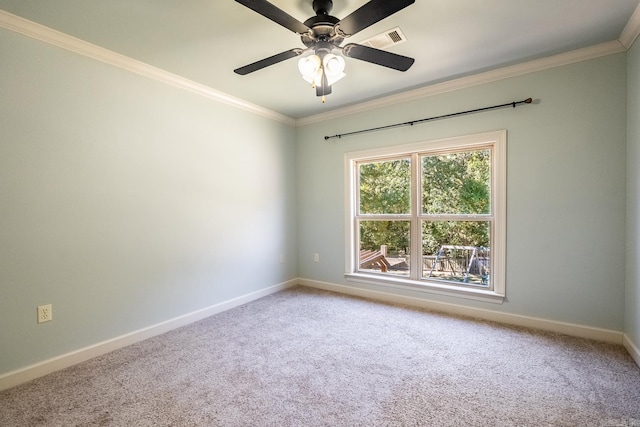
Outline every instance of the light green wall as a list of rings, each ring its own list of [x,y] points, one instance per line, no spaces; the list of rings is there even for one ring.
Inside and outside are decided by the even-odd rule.
[[[638,269],[640,177],[639,81],[640,57],[637,44],[628,54],[620,54],[513,78],[294,129],[285,125],[209,100],[4,30],[0,30],[0,305],[0,374],[185,314],[296,277],[357,286],[344,280],[343,156],[344,152],[500,129],[508,130],[508,222],[507,301],[500,305],[406,291],[406,295],[616,330],[624,330],[636,343],[640,342],[640,273]],[[540,100],[537,104],[328,141],[322,136],[528,98]],[[35,324],[35,306],[52,302],[55,321],[41,325]],[[625,305],[625,230],[628,235]],[[627,224],[625,229],[625,182],[628,186]],[[284,266],[277,263],[280,253],[287,257]],[[322,262],[312,262],[317,251]]]
[[[361,287],[344,279],[344,223],[343,158],[345,152],[501,129],[508,130],[507,275],[507,301],[501,305],[403,290],[405,295],[620,331],[624,322],[625,242],[626,54],[616,54],[597,59],[525,75],[306,126],[298,129],[298,151],[299,273],[301,278]],[[326,141],[323,136],[450,113],[528,98],[539,100],[538,104],[500,110]],[[321,263],[313,263],[314,252],[320,253]],[[391,291],[370,285],[369,289]]]
[[[627,70],[628,82],[628,100],[627,123],[628,129],[627,174],[627,255],[625,309],[625,332],[632,341],[636,347],[640,347],[640,212],[640,64],[640,41],[638,39],[628,52],[628,66]]]
[[[5,30],[0,32],[0,375],[7,372],[237,297],[296,277],[295,176],[295,132],[293,128],[154,81]],[[36,325],[36,305],[53,303],[53,322]],[[280,253],[287,257],[284,266],[279,263]]]

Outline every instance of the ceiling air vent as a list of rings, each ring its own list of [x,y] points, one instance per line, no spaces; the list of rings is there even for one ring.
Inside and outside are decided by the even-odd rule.
[[[384,49],[390,46],[398,44],[406,41],[406,38],[402,32],[399,27],[397,27],[362,41],[359,44],[367,45],[368,46],[379,49]]]

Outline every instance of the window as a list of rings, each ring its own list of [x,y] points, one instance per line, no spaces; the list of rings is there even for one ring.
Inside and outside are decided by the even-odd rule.
[[[346,276],[349,280],[406,288],[502,303],[505,294],[506,130],[400,146],[345,154],[346,200]]]

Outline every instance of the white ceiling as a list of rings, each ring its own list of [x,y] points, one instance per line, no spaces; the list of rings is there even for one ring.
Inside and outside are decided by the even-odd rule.
[[[295,58],[244,76],[235,75],[233,69],[292,48],[304,47],[295,34],[232,0],[0,0],[0,9],[173,73],[228,94],[293,118],[306,117],[353,104],[472,74],[618,39],[640,1],[630,0],[418,0],[411,6],[349,38],[347,42],[357,42],[398,26],[407,37],[407,42],[388,48],[392,52],[416,58],[414,66],[405,73],[347,58],[346,77],[336,84],[324,105],[299,74]],[[314,15],[310,0],[271,0],[274,4],[302,22]],[[333,15],[341,19],[368,1],[363,0],[334,0]]]

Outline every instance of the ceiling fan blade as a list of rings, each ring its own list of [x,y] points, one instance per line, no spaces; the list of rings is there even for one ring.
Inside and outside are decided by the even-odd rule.
[[[272,56],[250,64],[239,68],[234,70],[234,72],[240,75],[245,75],[288,59],[293,58],[300,55],[303,51],[303,49],[295,48]]]
[[[309,32],[310,28],[296,19],[272,4],[265,0],[235,0],[239,3],[251,9],[269,19],[294,32],[299,34],[303,34]]]
[[[361,60],[379,65],[401,71],[407,71],[413,64],[415,60],[412,58],[400,55],[377,49],[362,45],[352,43],[344,46],[343,49],[343,54],[348,57]]]
[[[341,32],[347,36],[351,36],[364,29],[378,22],[408,6],[414,3],[416,0],[371,0],[340,21],[338,25]]]

